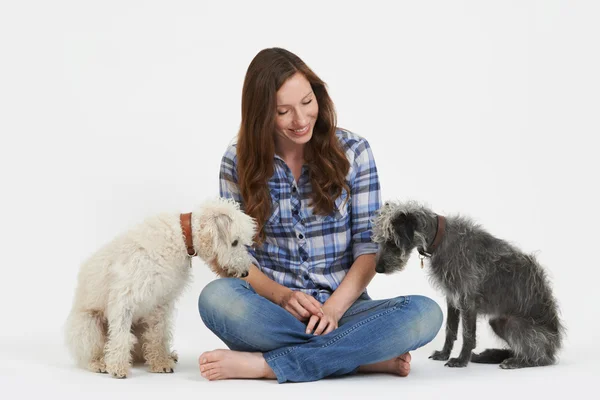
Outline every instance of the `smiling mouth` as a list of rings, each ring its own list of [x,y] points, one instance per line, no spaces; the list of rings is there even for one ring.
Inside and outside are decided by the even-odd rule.
[[[290,129],[290,131],[294,134],[299,136],[303,135],[307,133],[310,127],[310,124],[308,124],[304,127],[299,129]]]

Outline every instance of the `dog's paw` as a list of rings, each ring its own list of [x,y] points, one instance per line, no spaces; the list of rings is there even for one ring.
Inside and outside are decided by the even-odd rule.
[[[107,364],[106,367],[106,372],[110,374],[111,376],[115,378],[122,379],[126,378],[129,372],[129,365],[130,364],[127,363],[123,364]]]
[[[107,373],[106,367],[105,363],[103,359],[96,359],[91,361],[88,365],[88,369],[93,372],[100,373]]]
[[[431,359],[441,361],[445,361],[449,359],[450,354],[448,352],[436,351],[428,358]]]
[[[469,361],[458,358],[451,358],[445,365],[445,366],[452,367],[465,367],[467,366]]]
[[[172,359],[174,363],[178,363],[178,353],[177,355],[176,351],[172,351],[170,355],[171,361]]]
[[[171,357],[164,360],[155,360],[149,363],[149,371],[155,373],[173,373],[175,368],[176,361]]]

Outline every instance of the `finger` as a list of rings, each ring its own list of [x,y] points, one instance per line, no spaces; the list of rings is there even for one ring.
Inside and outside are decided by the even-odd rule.
[[[312,315],[316,315],[322,318],[323,314],[321,307],[321,304],[315,299],[310,296],[306,295],[298,299],[302,307],[308,311]]]
[[[329,333],[337,329],[337,324],[330,323],[323,333],[324,335]]]
[[[301,317],[293,308],[289,306],[289,303],[284,309],[290,313],[293,317],[303,322],[304,320],[305,322],[306,318]]]
[[[302,306],[296,299],[293,299],[288,303],[297,314],[306,319],[308,319],[311,315],[311,313]]]
[[[310,301],[317,307],[319,311],[320,317],[323,317],[324,313],[322,306],[322,304],[317,300],[311,296],[307,296]]]
[[[319,317],[315,315],[312,315],[307,325],[306,333],[309,334],[313,331],[315,326],[319,320]]]
[[[315,335],[321,335],[330,322],[327,318],[321,318],[314,332]]]
[[[288,310],[294,317],[295,318],[302,322],[304,322],[308,319],[305,317],[303,317],[296,312],[295,310],[291,309],[292,310]]]

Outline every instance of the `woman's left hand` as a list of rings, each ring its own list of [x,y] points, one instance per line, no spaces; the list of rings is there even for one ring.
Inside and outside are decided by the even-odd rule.
[[[312,333],[316,335],[326,334],[338,328],[338,322],[342,317],[333,309],[324,304],[322,308],[324,315],[320,318],[316,315],[312,315],[309,320],[307,327],[306,333]]]

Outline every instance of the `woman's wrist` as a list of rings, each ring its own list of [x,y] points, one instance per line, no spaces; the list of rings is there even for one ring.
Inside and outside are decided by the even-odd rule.
[[[277,284],[279,283],[274,282],[274,284],[278,287],[273,291],[272,296],[273,297],[268,300],[270,300],[274,303],[282,307],[285,299],[292,291],[292,290],[282,285]]]
[[[252,265],[249,272],[250,272],[246,280],[258,294],[276,304],[280,305],[285,297],[292,290],[279,284],[267,276],[254,265]]]
[[[339,304],[333,299],[330,297],[323,305],[324,310],[327,310],[331,314],[339,321],[349,307],[344,307],[343,305]]]

